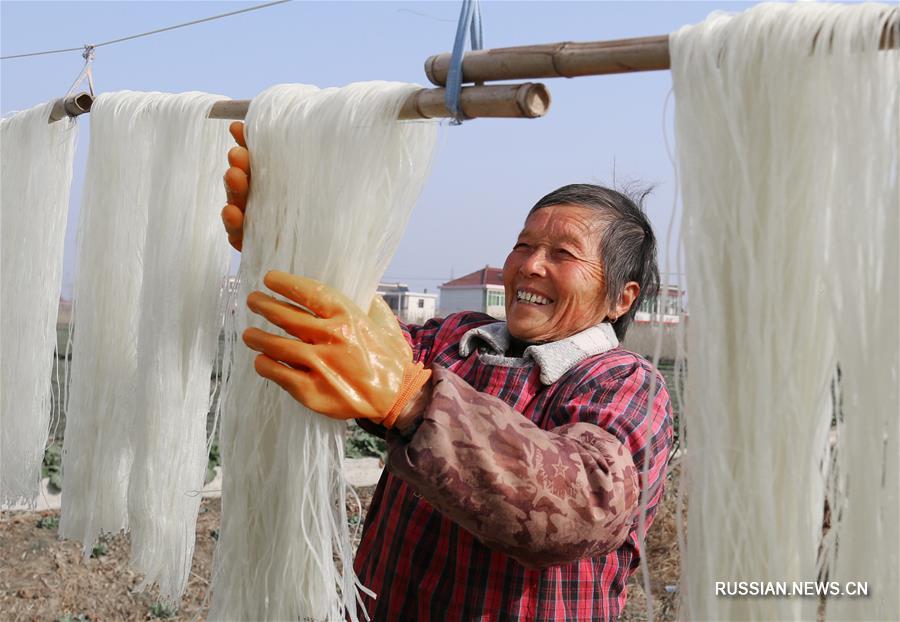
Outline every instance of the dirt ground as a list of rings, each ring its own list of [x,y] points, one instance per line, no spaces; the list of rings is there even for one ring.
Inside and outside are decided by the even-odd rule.
[[[208,590],[220,510],[219,499],[208,499],[203,502],[198,520],[196,548],[188,587],[177,612],[170,611],[157,603],[157,591],[134,592],[141,578],[128,568],[129,543],[126,535],[111,536],[96,547],[92,556],[84,561],[80,545],[57,538],[58,511],[23,513],[3,512],[0,527],[0,621],[57,621],[64,622],[89,621],[203,620],[208,607]],[[674,485],[668,485],[666,496],[648,536],[647,549],[656,620],[674,620],[678,594],[665,589],[678,583],[679,565],[674,515],[675,503]],[[620,619],[629,622],[647,619],[646,602],[641,585],[641,573],[637,572],[628,587],[628,606]],[[363,509],[347,504],[351,521],[362,519],[375,488],[361,488],[356,490],[362,499]]]
[[[119,535],[107,538],[95,548],[91,558],[84,560],[80,544],[69,541],[60,541],[57,536],[59,511],[6,514],[0,528],[0,550],[4,551],[0,565],[0,619],[19,621],[107,621],[140,621],[158,618],[192,620],[198,612],[203,612],[218,524],[220,504],[218,498],[203,501],[198,519],[197,540],[190,580],[179,611],[176,615],[157,603],[157,592],[152,589],[145,592],[134,592],[142,577],[128,569],[130,548],[127,536]]]

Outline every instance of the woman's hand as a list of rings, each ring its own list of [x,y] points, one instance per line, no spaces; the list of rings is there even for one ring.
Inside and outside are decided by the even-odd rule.
[[[265,286],[299,306],[257,291],[248,295],[247,304],[251,311],[262,316],[295,338],[282,337],[256,328],[248,328],[243,335],[244,344],[261,354],[255,359],[255,368],[258,374],[277,383],[297,400],[311,409],[336,419],[365,418],[389,428],[396,426],[403,428],[422,410],[422,388],[429,380],[431,372],[412,360],[412,352],[394,315],[380,296],[376,296],[367,314],[339,292],[319,281],[272,270],[264,279]]]
[[[228,152],[228,159],[230,167],[224,175],[224,180],[228,204],[223,208],[221,215],[228,237],[229,242],[237,251],[241,251],[243,234],[244,216],[249,189],[250,177],[250,160],[244,137],[244,122],[236,121],[231,124],[229,129],[238,145]]]

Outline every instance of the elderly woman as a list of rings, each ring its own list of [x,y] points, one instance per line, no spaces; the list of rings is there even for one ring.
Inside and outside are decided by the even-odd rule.
[[[647,361],[619,346],[641,300],[655,295],[658,285],[654,234],[640,206],[623,194],[599,186],[571,184],[546,195],[531,210],[503,268],[507,318],[504,323],[481,313],[463,312],[419,326],[401,326],[379,299],[367,313],[322,283],[284,273],[270,272],[264,284],[290,303],[256,291],[248,297],[247,306],[297,339],[284,338],[258,329],[247,329],[243,341],[257,352],[256,372],[280,385],[298,401],[327,416],[357,419],[364,428],[387,439],[388,461],[368,511],[355,565],[360,581],[378,595],[363,602],[374,620],[613,620],[623,611],[627,581],[640,562],[639,504],[645,500],[649,527],[662,492],[673,429],[665,382]],[[229,200],[222,216],[232,244],[239,250],[250,168],[240,123],[231,128],[239,145],[228,154],[231,166],[225,177]]]

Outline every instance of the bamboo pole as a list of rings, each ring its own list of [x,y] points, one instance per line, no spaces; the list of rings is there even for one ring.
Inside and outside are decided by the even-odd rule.
[[[479,82],[514,79],[528,79],[598,75],[670,69],[668,35],[628,39],[577,43],[568,42],[482,50],[465,53],[463,63],[463,82]],[[429,57],[425,63],[425,73],[433,84],[440,86],[445,84],[450,64],[451,54],[445,53]]]
[[[536,118],[544,116],[549,109],[551,101],[550,94],[544,84],[527,82],[518,84],[462,87],[460,98],[460,109],[466,118]],[[415,93],[406,101],[399,115],[399,119],[436,118],[446,118],[452,116],[445,104],[446,89],[442,88],[435,89],[423,89]]]
[[[67,116],[72,117],[80,115],[90,111],[93,101],[93,96],[85,92],[81,92],[55,101],[48,119],[48,124],[57,121]]]
[[[535,118],[545,116],[550,106],[550,94],[544,85],[539,83],[523,83],[519,84],[463,87],[460,99],[460,107],[466,118],[488,117],[495,118]],[[409,120],[433,118],[445,118],[451,116],[445,105],[445,88],[432,89],[422,89],[412,94],[405,102],[398,116],[399,120]],[[85,92],[55,101],[48,123],[53,122],[68,116],[72,117],[89,112],[93,101],[92,97]],[[218,119],[244,119],[251,100],[226,100],[214,103],[207,118]]]
[[[655,36],[605,41],[583,42],[566,42],[473,51],[465,54],[462,65],[464,83],[479,83],[503,80],[523,80],[600,75],[671,69],[668,35]],[[429,80],[437,86],[445,86],[452,54],[444,53],[429,57],[425,63],[425,72]],[[885,20],[879,47],[883,50],[900,48],[900,10],[895,9],[889,19]]]
[[[466,118],[490,117],[495,118],[537,118],[545,115],[550,105],[550,95],[545,86],[539,83],[523,83],[521,84],[463,87],[460,99],[460,107]],[[397,119],[408,120],[435,118],[445,118],[451,116],[445,105],[445,88],[422,89],[412,94],[406,101],[400,111]],[[249,100],[232,100],[215,103],[207,117],[217,119],[244,119],[249,106]]]

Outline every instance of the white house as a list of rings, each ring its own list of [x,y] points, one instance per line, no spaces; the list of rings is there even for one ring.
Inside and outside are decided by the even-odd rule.
[[[380,283],[376,292],[381,295],[401,321],[407,324],[419,325],[436,316],[437,295],[425,292],[410,292],[407,284],[397,283]]]
[[[505,295],[501,268],[486,266],[484,268],[445,283],[439,287],[440,291],[440,315],[444,316],[461,311],[477,311],[485,313],[499,319],[505,319]]]

